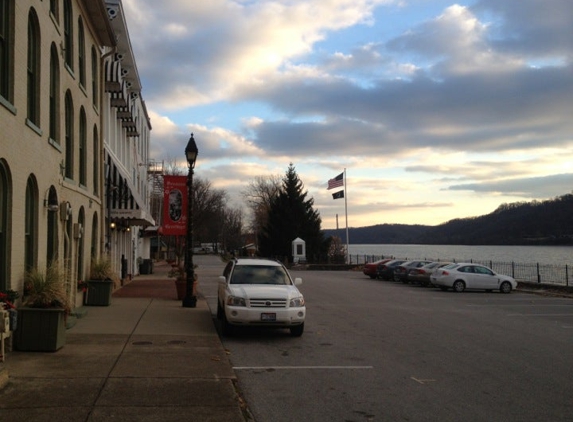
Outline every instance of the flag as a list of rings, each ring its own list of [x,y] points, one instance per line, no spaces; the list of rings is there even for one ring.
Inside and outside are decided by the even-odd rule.
[[[344,198],[344,190],[342,190],[338,192],[332,194],[333,199],[337,199]]]
[[[343,186],[343,173],[341,173],[333,179],[330,179],[328,182],[328,190],[338,187]]]

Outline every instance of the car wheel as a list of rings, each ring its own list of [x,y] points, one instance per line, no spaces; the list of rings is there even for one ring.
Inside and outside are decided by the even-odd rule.
[[[290,327],[290,332],[291,336],[296,337],[301,337],[304,331],[304,323],[302,323],[302,324]]]
[[[503,282],[500,287],[500,292],[506,294],[511,292],[512,291],[512,287],[510,283],[506,281],[507,282]]]
[[[464,291],[465,289],[465,284],[462,280],[458,280],[454,282],[453,286],[452,286],[454,291],[460,293]]]

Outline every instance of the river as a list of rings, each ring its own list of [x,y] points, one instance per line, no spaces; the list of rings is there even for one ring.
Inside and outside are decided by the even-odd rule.
[[[397,258],[420,259],[438,259],[442,261],[454,261],[459,262],[473,260],[486,261],[527,263],[531,262],[552,265],[571,265],[573,261],[573,246],[486,246],[464,245],[415,245],[393,244],[377,244],[361,245],[349,244],[349,252],[350,256],[372,256],[392,256]]]

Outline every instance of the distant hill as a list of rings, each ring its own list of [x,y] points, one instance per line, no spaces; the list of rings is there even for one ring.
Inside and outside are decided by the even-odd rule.
[[[568,245],[573,244],[573,194],[568,194],[550,200],[502,204],[493,212],[484,216],[452,220],[436,226],[393,224],[380,224],[372,226],[356,228],[349,228],[349,236],[351,244],[443,244],[466,245]],[[323,230],[325,237],[338,236],[346,243],[345,228],[337,230]]]

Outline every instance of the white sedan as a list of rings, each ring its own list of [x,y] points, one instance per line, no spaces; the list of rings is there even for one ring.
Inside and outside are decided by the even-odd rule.
[[[238,258],[229,262],[224,271],[223,275],[219,277],[217,316],[221,321],[223,334],[227,335],[232,334],[233,328],[237,326],[260,326],[282,328],[289,328],[292,336],[301,336],[304,330],[304,325],[306,310],[304,297],[296,287],[303,283],[301,278],[292,279],[286,268],[280,262],[263,259],[246,259]]]
[[[436,269],[432,274],[430,279],[433,284],[443,290],[451,288],[456,292],[462,292],[467,289],[473,289],[490,291],[497,290],[503,293],[509,293],[518,286],[514,278],[509,276],[495,273],[493,270],[485,266],[471,263],[455,263]]]

